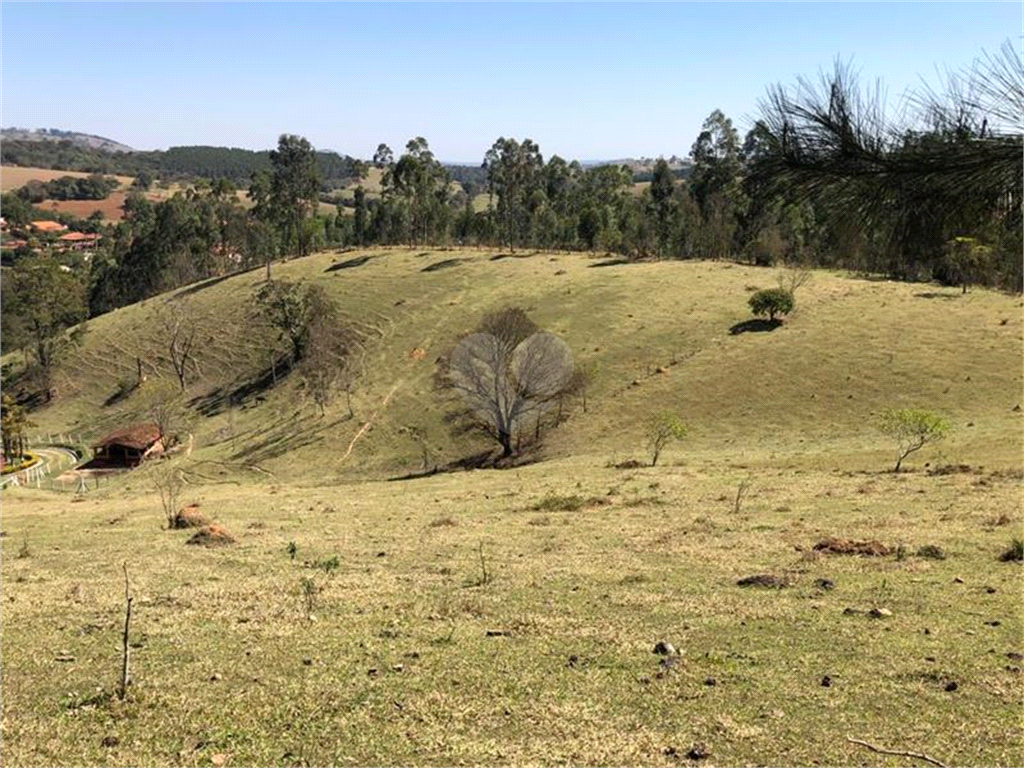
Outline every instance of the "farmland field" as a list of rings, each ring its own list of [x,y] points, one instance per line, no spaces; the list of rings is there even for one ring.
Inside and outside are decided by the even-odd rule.
[[[796,311],[770,333],[749,324],[748,296],[777,282],[783,271],[716,262],[623,263],[582,254],[381,248],[319,254],[274,265],[274,276],[318,284],[338,301],[362,340],[351,410],[341,393],[319,415],[292,376],[253,392],[274,336],[245,318],[261,273],[208,281],[98,317],[57,373],[54,403],[33,413],[34,432],[83,444],[144,414],[147,391],[171,373],[160,331],[161,311],[183,306],[200,329],[201,348],[184,396],[192,405],[187,454],[112,478],[78,496],[56,484],[3,491],[0,549],[0,728],[5,764],[32,765],[912,765],[923,761],[874,752],[851,739],[956,765],[1022,764],[1022,564],[999,559],[1022,534],[1022,317],[1020,295],[885,281],[818,269],[798,291]],[[490,309],[515,305],[568,344],[578,364],[594,371],[585,411],[578,402],[531,462],[514,468],[415,475],[491,447],[481,436],[453,434],[445,417],[458,405],[434,384],[435,362]],[[873,426],[885,407],[933,408],[952,423],[948,439],[914,454],[893,474],[894,448]],[[221,548],[186,545],[193,530],[168,530],[157,488],[173,467],[188,479],[173,507],[190,504],[236,539]],[[652,468],[643,423],[658,410],[678,413],[690,429]],[[133,599],[131,685],[118,699],[126,567]],[[138,391],[114,399],[139,357],[148,378]]]
[[[77,178],[85,178],[91,175],[90,173],[5,165],[0,168],[0,192],[6,192],[19,188],[32,180],[49,181],[65,176],[69,176]],[[114,176],[124,188],[132,183],[133,177],[125,176]]]

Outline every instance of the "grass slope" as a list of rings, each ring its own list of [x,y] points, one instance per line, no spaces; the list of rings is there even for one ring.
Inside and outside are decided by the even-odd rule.
[[[442,421],[450,405],[433,387],[434,361],[489,310],[506,305],[523,306],[540,326],[566,340],[579,364],[597,366],[586,415],[578,410],[549,440],[549,456],[592,454],[604,459],[644,456],[642,419],[653,410],[675,410],[692,428],[686,444],[671,448],[675,455],[715,461],[722,455],[783,466],[798,463],[883,468],[892,454],[871,423],[883,407],[923,406],[945,413],[955,425],[949,441],[913,459],[1002,467],[1019,466],[1022,335],[1020,298],[979,290],[964,295],[917,284],[868,281],[819,271],[798,293],[798,309],[777,331],[730,334],[730,328],[749,319],[745,301],[751,290],[775,284],[775,271],[720,263],[681,262],[600,266],[604,262],[577,254],[523,254],[494,260],[495,251],[432,251],[376,249],[365,253],[321,254],[275,266],[275,276],[320,283],[335,297],[365,339],[353,401],[355,418],[349,419],[344,396],[337,397],[322,420],[302,399],[292,378],[195,423],[196,456],[220,461],[245,460],[311,483],[364,472],[389,473],[421,469],[421,449],[409,429],[423,430],[432,462],[444,463],[486,446],[453,439]],[[181,302],[200,328],[199,365],[187,392],[194,399],[242,387],[269,365],[273,336],[246,317],[247,302],[264,277],[260,270],[226,279],[217,279],[105,315],[91,323],[84,343],[59,371],[57,403],[33,416],[43,432],[76,432],[93,438],[140,412],[148,385],[117,405],[105,406],[123,379],[132,379],[140,356],[151,379],[173,376],[157,317]],[[425,267],[449,261],[447,268],[424,272]]]
[[[179,503],[195,502],[239,540],[219,550],[184,545],[191,532],[161,530],[163,515],[152,482],[163,466],[147,466],[80,497],[31,489],[4,490],[0,543],[0,738],[9,764],[160,765],[683,765],[697,742],[711,751],[705,765],[907,765],[907,759],[868,752],[847,737],[960,765],[1021,764],[1022,566],[997,559],[1021,529],[1021,297],[856,279],[820,271],[798,292],[798,311],[774,332],[729,334],[747,315],[748,291],[775,284],[775,271],[717,263],[610,264],[578,254],[524,254],[493,260],[496,251],[379,250],[319,255],[274,266],[276,276],[320,282],[338,299],[365,338],[352,420],[342,397],[320,419],[289,380],[194,423],[189,480]],[[598,364],[589,407],[550,435],[544,462],[509,470],[453,473],[398,483],[384,478],[421,468],[421,449],[408,428],[424,429],[431,458],[441,463],[484,446],[452,438],[444,424],[445,400],[431,388],[433,361],[486,311],[507,304],[523,306],[541,326],[565,339],[580,362]],[[259,271],[193,286],[98,318],[58,378],[56,402],[32,415],[42,430],[100,434],[137,414],[157,378],[169,375],[156,315],[183,301],[202,328],[199,368],[186,393],[196,399],[243,386],[267,364],[271,334],[246,318],[245,303],[263,278]],[[881,407],[924,404],[949,416],[955,428],[948,442],[913,455],[904,474],[891,474],[892,452],[870,426]],[[677,411],[692,427],[686,442],[671,446],[658,468],[614,469],[609,461],[645,457],[640,420],[662,407]],[[114,697],[124,604],[122,563],[128,563],[134,599],[132,685],[125,703]],[[878,540],[891,550],[878,557],[821,554],[813,545],[828,536]],[[139,392],[106,407],[119,379],[134,377],[136,355],[144,359],[148,379]],[[779,578],[783,589],[741,588],[736,580],[761,573]],[[682,653],[668,662],[651,651],[657,641],[672,642]]]

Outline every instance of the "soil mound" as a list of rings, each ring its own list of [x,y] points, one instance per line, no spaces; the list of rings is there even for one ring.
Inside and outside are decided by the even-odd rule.
[[[177,529],[198,528],[208,525],[210,521],[199,510],[198,505],[194,504],[185,507],[178,511],[173,520],[173,528]]]
[[[821,540],[814,546],[814,550],[828,554],[852,554],[868,556],[885,556],[890,554],[890,548],[876,540],[866,541],[831,537]]]
[[[215,524],[211,524],[201,528],[186,541],[186,544],[193,545],[199,545],[210,547],[223,546],[235,543],[235,539],[226,529],[219,525]]]

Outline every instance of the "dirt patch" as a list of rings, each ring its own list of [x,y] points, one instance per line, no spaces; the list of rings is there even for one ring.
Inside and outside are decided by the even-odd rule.
[[[788,582],[785,578],[776,576],[769,574],[758,574],[739,579],[736,584],[741,587],[760,587],[778,589],[788,586]]]
[[[209,547],[223,546],[235,543],[235,539],[226,529],[219,525],[215,524],[211,524],[201,528],[191,537],[186,542],[186,544],[193,545],[199,545]]]
[[[876,540],[866,541],[838,538],[825,538],[814,545],[814,550],[828,554],[852,554],[868,556],[885,556],[890,554],[891,549]]]
[[[982,472],[981,468],[976,468],[966,464],[944,464],[931,469],[926,473],[930,476],[942,476],[956,474],[979,474]]]
[[[613,464],[612,466],[617,469],[634,469],[646,467],[646,463],[633,459],[623,461]]]
[[[183,508],[177,512],[173,520],[173,528],[177,529],[198,528],[208,525],[210,521],[199,510],[198,505],[193,504]]]

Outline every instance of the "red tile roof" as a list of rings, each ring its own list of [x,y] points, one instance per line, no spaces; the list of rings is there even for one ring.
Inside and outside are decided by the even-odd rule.
[[[137,424],[112,432],[93,444],[94,449],[111,445],[120,445],[139,450],[144,450],[161,438],[160,431],[156,424]]]
[[[78,232],[71,232],[58,238],[60,241],[71,242],[92,241],[96,241],[100,239],[102,235],[94,234],[89,234]]]
[[[66,229],[65,225],[58,223],[60,222],[45,220],[40,220],[36,221],[32,221],[31,226],[38,231],[45,232],[51,232],[62,231]]]

